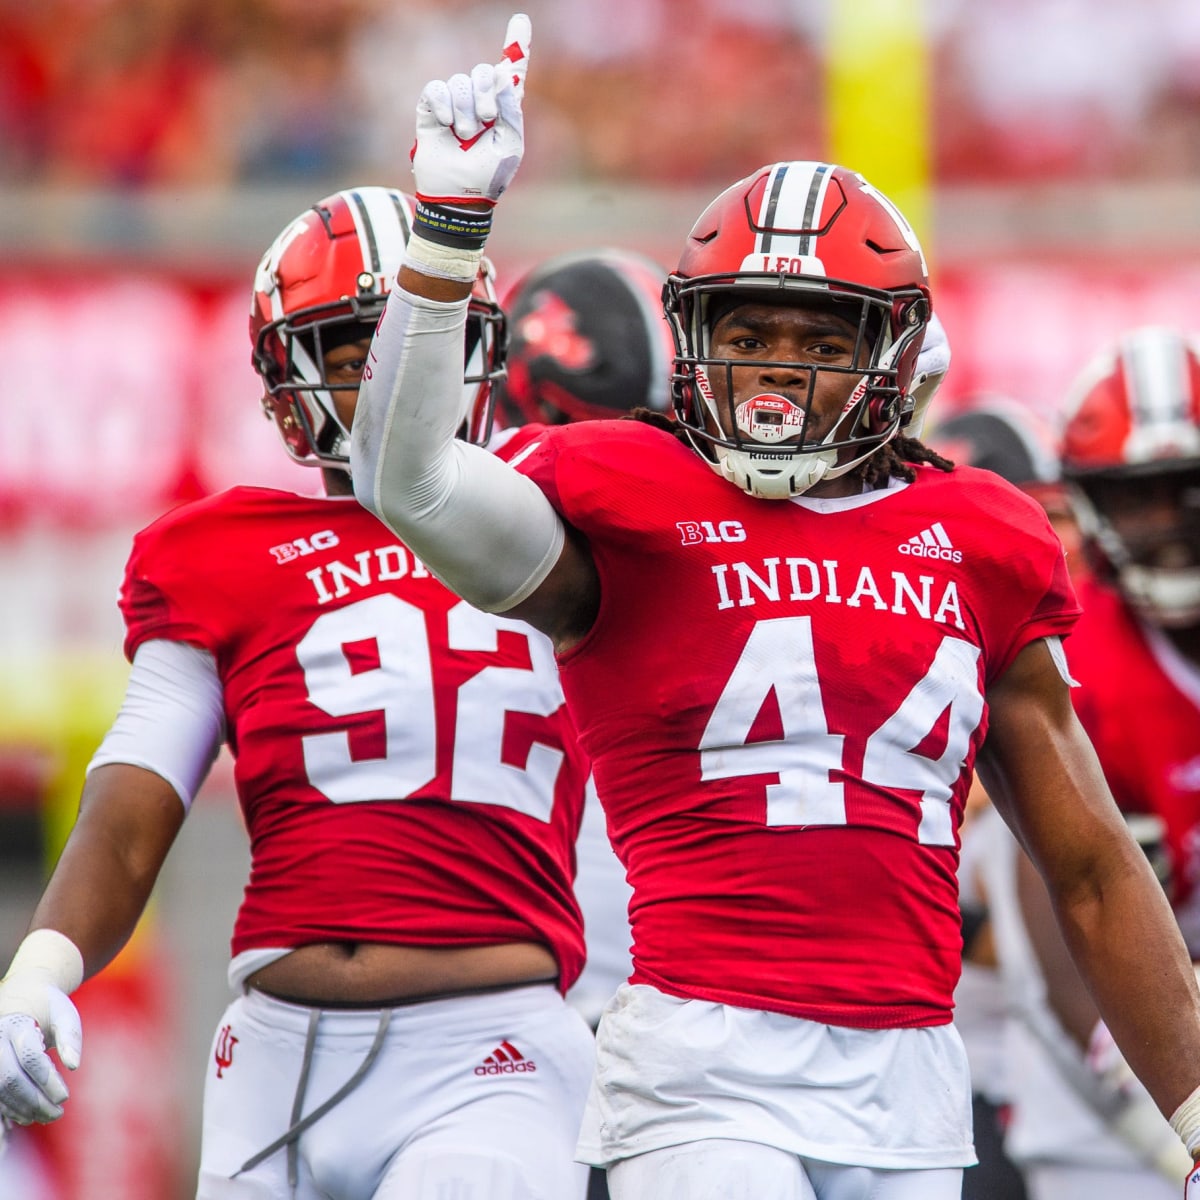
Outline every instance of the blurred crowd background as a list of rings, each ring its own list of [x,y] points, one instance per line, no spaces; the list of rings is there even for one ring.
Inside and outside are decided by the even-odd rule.
[[[74,813],[84,766],[118,705],[126,673],[115,596],[132,533],[172,503],[245,481],[316,491],[317,479],[289,462],[259,409],[245,326],[257,258],[283,224],[318,198],[352,182],[408,186],[413,104],[425,81],[494,57],[512,4],[480,0],[0,0],[0,773],[0,965],[7,962]],[[934,302],[948,330],[956,361],[938,404],[943,415],[977,391],[1000,392],[1052,422],[1067,382],[1099,346],[1136,323],[1200,326],[1200,5],[1188,0],[716,0],[529,0],[535,37],[526,106],[530,132],[526,163],[500,214],[490,250],[508,284],[540,258],[564,249],[622,245],[670,266],[692,221],[715,192],[767,161],[830,156],[830,29],[836,10],[892,8],[915,26],[869,81],[866,100],[901,143],[928,146],[929,208],[920,232],[932,257]],[[223,762],[190,816],[143,931],[114,967],[79,993],[87,1040],[68,1119],[21,1142],[27,1176],[14,1200],[171,1200],[190,1195],[201,1084],[214,1020],[224,1005],[227,938],[247,866],[243,832]],[[921,48],[924,89],[919,118],[895,94],[914,44]]]
[[[3,0],[0,17],[0,180],[58,186],[231,186],[394,173],[409,142],[412,99],[426,79],[445,73],[459,45],[503,24],[511,5],[484,0],[42,0]],[[822,41],[830,4],[807,0],[545,0],[527,5],[535,21],[535,57],[528,92],[539,123],[525,178],[708,182],[735,178],[767,160],[818,154],[822,139]],[[1066,179],[1186,179],[1200,169],[1200,8],[1186,0],[929,0],[923,22],[933,59],[937,178],[945,184]]]

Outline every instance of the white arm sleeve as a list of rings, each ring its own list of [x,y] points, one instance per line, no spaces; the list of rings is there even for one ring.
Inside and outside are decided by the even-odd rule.
[[[369,377],[364,377],[352,430],[351,470],[358,502],[380,517],[451,590],[481,609],[500,613],[523,601],[546,578],[562,551],[565,534],[559,516],[536,485],[486,450],[457,440],[455,433],[461,423],[463,349],[467,301],[447,303],[416,297],[402,290],[393,290],[374,339]]]
[[[167,640],[153,640],[143,643],[135,653],[123,703],[117,717],[87,767],[88,773],[101,765],[120,763],[138,766],[158,774],[174,788],[187,810],[210,768],[225,737],[223,691],[212,655],[189,644]]]

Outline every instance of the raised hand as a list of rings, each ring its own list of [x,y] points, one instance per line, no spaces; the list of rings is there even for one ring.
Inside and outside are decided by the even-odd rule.
[[[478,64],[469,74],[456,74],[449,79],[432,81],[424,88],[417,106],[416,139],[411,155],[417,198],[426,204],[449,205],[475,204],[494,205],[511,181],[525,151],[522,103],[531,42],[531,22],[526,14],[515,14],[509,21],[499,62]]]

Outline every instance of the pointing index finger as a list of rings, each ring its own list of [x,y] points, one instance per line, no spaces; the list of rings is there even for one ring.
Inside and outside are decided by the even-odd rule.
[[[511,81],[514,88],[523,89],[528,66],[531,41],[531,20],[525,13],[516,13],[510,17],[506,31],[500,66],[511,70]]]

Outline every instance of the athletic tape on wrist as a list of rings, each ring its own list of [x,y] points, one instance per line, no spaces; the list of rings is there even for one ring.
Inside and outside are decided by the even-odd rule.
[[[483,255],[482,244],[479,248],[439,245],[415,233],[408,238],[405,257],[405,263],[422,274],[461,283],[474,283]]]
[[[24,974],[37,974],[68,995],[82,983],[84,968],[81,952],[70,939],[58,931],[44,928],[33,931],[20,944],[5,975],[5,979]]]
[[[1200,1152],[1200,1086],[1198,1086],[1170,1117],[1170,1124],[1182,1141],[1194,1159]]]

